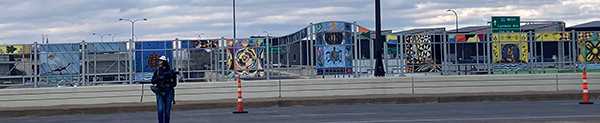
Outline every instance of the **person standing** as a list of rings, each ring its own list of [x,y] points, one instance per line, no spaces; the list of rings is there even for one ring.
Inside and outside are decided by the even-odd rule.
[[[155,93],[156,97],[157,105],[157,114],[159,123],[170,123],[170,117],[171,103],[174,102],[174,88],[177,84],[174,70],[171,69],[168,63],[169,59],[165,56],[161,56],[158,63],[159,67],[155,69],[151,82],[152,83],[151,90]]]

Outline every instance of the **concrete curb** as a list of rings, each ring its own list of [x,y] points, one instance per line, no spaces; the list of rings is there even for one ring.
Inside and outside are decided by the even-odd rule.
[[[555,100],[581,100],[582,96],[582,91],[553,91],[551,92],[513,92],[491,93],[473,93],[441,94],[431,94],[413,95],[407,94],[385,95],[370,95],[348,96],[309,97],[303,97],[293,98],[289,97],[283,98],[264,98],[244,99],[244,108],[247,110],[253,108],[282,107],[307,106],[321,106],[344,105],[366,105],[389,104],[431,103],[445,103],[468,102],[492,102],[515,101],[532,101]],[[13,117],[35,117],[48,116],[71,115],[89,115],[108,114],[131,113],[156,112],[156,102],[149,102],[147,103],[119,103],[109,104],[87,105],[67,105],[55,106],[33,107],[24,107],[6,108],[0,109],[0,118]],[[229,99],[227,100],[191,101],[179,101],[173,107],[172,111],[206,110],[225,109],[231,109],[233,112],[236,108],[236,99]],[[598,99],[600,96],[600,91],[590,91],[590,99]]]

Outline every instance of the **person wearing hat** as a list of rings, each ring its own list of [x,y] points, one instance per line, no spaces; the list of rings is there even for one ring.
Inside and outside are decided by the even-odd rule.
[[[161,56],[158,63],[159,67],[155,69],[151,82],[152,83],[151,90],[155,93],[156,97],[157,105],[157,112],[159,123],[170,123],[170,118],[171,102],[175,103],[174,102],[174,88],[177,84],[174,70],[171,69],[168,63],[169,59],[165,56]]]

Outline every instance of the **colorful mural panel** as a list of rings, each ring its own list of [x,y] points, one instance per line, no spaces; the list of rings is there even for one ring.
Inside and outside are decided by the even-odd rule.
[[[535,33],[536,41],[566,41],[570,40],[570,33]]]
[[[326,22],[315,24],[316,32],[342,32],[340,31],[352,32],[352,23],[341,22],[337,22],[333,21],[335,22]]]
[[[468,35],[462,34],[449,34],[448,37],[448,41],[452,43],[459,42],[457,43],[472,42],[481,42],[485,40],[485,35],[483,34],[472,34]]]
[[[173,42],[171,41],[153,41],[151,42],[136,42],[135,45],[135,66],[136,76],[136,80],[140,81],[141,80],[145,81],[150,80],[152,76],[152,72],[159,66],[158,63],[158,58],[163,55],[169,58],[169,64],[172,68],[173,58],[173,52],[172,50],[173,46]],[[144,74],[148,74],[150,75],[142,76],[138,76],[141,75],[146,75]]]
[[[330,45],[328,46],[319,46],[315,49],[317,49],[317,66],[318,72],[316,72],[320,75],[325,74],[349,74],[353,71],[351,70],[352,66],[352,48],[350,45],[346,46],[342,45]]]
[[[29,53],[31,52],[30,47],[31,49],[31,45],[0,45],[0,54],[18,54]]]
[[[189,43],[188,47],[183,47],[182,45],[182,48],[211,48],[218,47],[218,44],[219,40],[217,39],[213,40],[197,40],[185,41],[184,40],[182,44],[187,43]]]
[[[530,69],[527,63],[529,59],[528,58],[528,52],[527,33],[508,33],[506,34],[493,34],[492,41],[493,41],[492,45],[493,49],[493,62],[496,63],[494,67],[494,71],[522,71]]]
[[[363,27],[360,27],[359,25],[359,35],[365,37],[365,38],[370,39],[371,30],[370,32],[370,30]]]
[[[229,70],[227,74],[228,77],[233,77],[238,75],[241,77],[260,77],[264,76],[264,63],[265,57],[264,48],[265,44],[263,39],[237,39],[235,40],[228,40],[227,59],[227,69]]]
[[[592,35],[588,36],[587,35],[589,34],[582,34],[587,36],[583,37],[583,38],[587,37],[587,39],[583,39],[579,40],[579,48],[580,52],[579,57],[579,61],[583,64],[579,64],[580,68],[584,66],[594,66],[599,63],[600,63],[600,40],[599,36],[597,32],[593,32],[595,33],[589,33]],[[595,68],[591,67],[589,68],[593,69]]]
[[[430,35],[414,35],[412,36],[405,36],[406,52],[407,63],[410,64],[421,64],[426,59],[431,58],[432,50],[431,41],[432,43],[432,36]]]
[[[326,74],[347,74],[352,73],[352,60],[353,56],[352,49],[353,35],[352,28],[353,24],[344,22],[323,22],[315,25],[316,35],[316,43],[317,41],[316,54],[317,74],[321,75]],[[364,28],[360,27],[359,32],[362,34],[370,35],[370,31]]]
[[[600,65],[597,64],[600,63],[599,58],[600,53],[599,55],[598,51],[600,50],[598,44],[599,46],[600,41],[599,40],[600,35],[599,37],[600,32],[581,32],[577,34],[578,52],[578,61],[580,62],[579,67],[579,69],[583,69],[583,67],[586,67],[586,69],[600,69]]]
[[[40,70],[39,68],[41,79],[41,83],[46,83],[50,84],[66,82],[78,82],[78,78],[75,77],[80,74],[79,67],[79,59],[80,59],[78,51],[79,49],[79,44],[46,44],[40,46],[40,56],[39,54],[40,62]]]
[[[70,83],[78,83],[79,81],[79,77],[77,76],[56,76],[52,75],[54,76],[41,77],[40,80],[40,84],[53,84]]]
[[[398,36],[394,35],[386,35],[386,42],[389,44],[398,44],[399,43],[398,40]]]

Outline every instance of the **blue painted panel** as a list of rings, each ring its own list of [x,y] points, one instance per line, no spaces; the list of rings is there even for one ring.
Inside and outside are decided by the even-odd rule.
[[[135,56],[135,61],[136,72],[153,72],[154,70],[158,65],[157,66],[158,61],[158,57],[162,56],[163,55],[167,56],[170,60],[169,61],[170,66],[172,66],[173,57],[173,53],[172,50],[168,49],[170,50],[156,51],[136,51]]]
[[[126,42],[108,42],[106,43],[92,43],[88,44],[88,48],[90,52],[112,52],[121,51],[125,51],[127,50],[126,46]]]
[[[151,41],[147,42],[136,42],[135,44],[135,48],[136,50],[147,49],[172,49],[173,47],[173,42],[171,41]]]

